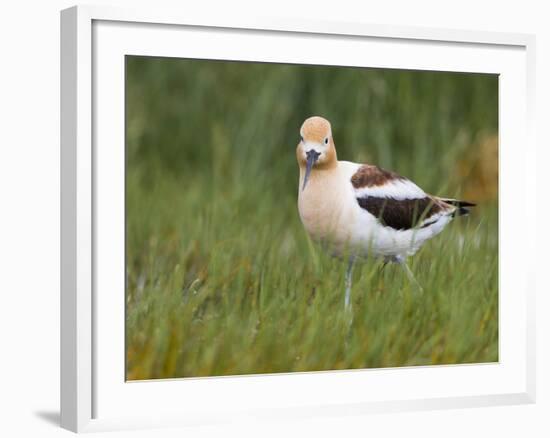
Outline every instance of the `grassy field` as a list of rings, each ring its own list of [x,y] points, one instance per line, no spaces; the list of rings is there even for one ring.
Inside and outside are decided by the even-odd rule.
[[[127,286],[126,297],[127,379],[141,379],[480,362],[498,361],[498,299],[497,130],[498,86],[496,76],[161,59],[131,57],[127,59],[127,133],[126,204]],[[431,193],[463,197],[479,203],[473,215],[453,222],[440,236],[427,243],[409,264],[425,291],[420,295],[397,266],[389,266],[381,271],[379,262],[371,261],[355,269],[353,292],[354,318],[350,327],[343,306],[345,264],[326,255],[306,237],[296,209],[298,171],[294,153],[302,120],[313,114],[323,115],[332,122],[339,159],[372,162],[405,174]]]

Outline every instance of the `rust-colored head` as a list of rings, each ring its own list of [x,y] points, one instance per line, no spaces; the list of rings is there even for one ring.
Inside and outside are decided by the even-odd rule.
[[[300,167],[305,168],[305,176],[303,186],[305,189],[309,175],[312,170],[319,170],[330,169],[336,166],[337,162],[337,157],[332,134],[330,122],[322,117],[314,116],[305,120],[302,125],[300,131],[300,141],[296,149],[298,163]]]

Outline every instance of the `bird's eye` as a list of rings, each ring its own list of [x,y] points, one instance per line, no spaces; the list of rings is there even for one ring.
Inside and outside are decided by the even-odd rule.
[[[324,143],[327,144],[328,144],[329,139],[327,138],[329,137],[325,138]]]

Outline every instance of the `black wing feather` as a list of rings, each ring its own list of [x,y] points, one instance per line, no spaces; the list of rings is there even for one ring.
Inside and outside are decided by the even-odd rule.
[[[378,218],[382,225],[388,226],[397,230],[406,230],[411,229],[419,225],[419,223],[427,219],[433,215],[442,211],[443,207],[433,198],[427,197],[416,199],[407,199],[399,200],[392,198],[369,196],[356,199],[359,205],[373,215]]]

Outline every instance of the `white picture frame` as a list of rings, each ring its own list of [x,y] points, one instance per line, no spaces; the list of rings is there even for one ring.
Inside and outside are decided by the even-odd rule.
[[[132,10],[106,7],[80,6],[61,11],[61,426],[74,432],[213,423],[243,419],[295,418],[316,415],[336,415],[528,403],[535,401],[535,321],[533,273],[525,254],[533,253],[535,227],[520,236],[512,231],[523,219],[534,222],[535,210],[517,208],[518,202],[528,203],[534,196],[535,175],[526,169],[535,168],[535,147],[533,136],[535,38],[531,35],[498,33],[269,18],[203,16],[159,10]],[[177,379],[158,382],[125,382],[121,347],[124,335],[124,260],[119,243],[123,232],[124,201],[119,189],[124,179],[124,157],[123,68],[123,59],[126,54],[272,61],[498,73],[501,77],[500,112],[500,294],[499,323],[500,359],[498,364],[447,366],[196,379]],[[371,60],[350,58],[347,47],[371,49]],[[299,44],[310,49],[308,59],[300,59]],[[103,293],[107,289],[122,287],[122,295]],[[193,47],[181,43],[192,37]],[[105,211],[112,213],[108,221],[103,217]],[[298,390],[289,398],[289,388]]]

